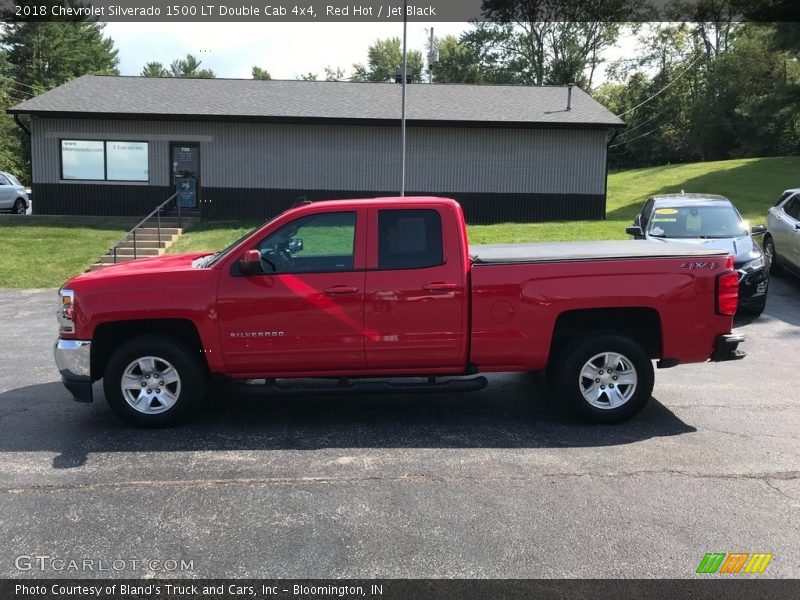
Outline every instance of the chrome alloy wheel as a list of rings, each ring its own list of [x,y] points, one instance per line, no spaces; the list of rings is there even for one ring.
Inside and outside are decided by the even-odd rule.
[[[172,364],[162,358],[153,356],[144,356],[133,361],[125,368],[121,380],[121,391],[127,403],[135,410],[144,414],[158,414],[168,410],[176,403],[181,391],[181,382],[179,374]]]
[[[770,238],[763,244],[763,251],[765,260],[766,268],[769,269],[772,265],[774,258],[774,244]]]
[[[605,352],[594,356],[587,361],[581,370],[578,383],[581,393],[586,401],[595,408],[607,410],[618,408],[628,402],[633,396],[636,390],[638,381],[636,369],[630,359],[621,354],[612,352]]]

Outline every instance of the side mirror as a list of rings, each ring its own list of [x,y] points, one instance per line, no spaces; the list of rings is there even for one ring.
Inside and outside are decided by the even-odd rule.
[[[241,273],[248,276],[263,273],[263,270],[261,262],[261,253],[257,250],[253,249],[251,250],[247,250],[239,262],[239,266]]]
[[[755,225],[751,227],[751,235],[760,235],[766,233],[767,229],[768,228],[764,225]]]
[[[288,242],[288,249],[290,253],[294,254],[298,252],[303,250],[303,239],[299,237],[291,237]]]
[[[636,239],[644,239],[644,234],[640,226],[634,225],[635,226],[630,226],[626,228],[626,233],[632,236]]]

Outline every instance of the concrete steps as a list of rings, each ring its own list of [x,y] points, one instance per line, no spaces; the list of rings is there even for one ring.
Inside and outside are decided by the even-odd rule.
[[[94,271],[116,263],[127,262],[136,259],[160,256],[188,229],[200,219],[184,217],[181,221],[181,227],[178,226],[178,219],[171,217],[162,217],[161,222],[160,235],[158,228],[152,220],[136,230],[135,239],[132,232],[116,245],[116,259],[113,250],[100,258],[98,262],[91,265],[90,270]]]

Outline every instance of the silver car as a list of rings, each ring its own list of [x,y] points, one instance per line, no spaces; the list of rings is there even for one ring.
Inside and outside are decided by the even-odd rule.
[[[763,246],[765,257],[773,273],[778,272],[781,268],[785,267],[800,274],[800,188],[786,190],[778,201],[769,211],[767,218],[767,231],[764,237]]]
[[[0,171],[0,211],[8,211],[16,214],[23,215],[27,212],[30,202],[25,187],[10,173]]]

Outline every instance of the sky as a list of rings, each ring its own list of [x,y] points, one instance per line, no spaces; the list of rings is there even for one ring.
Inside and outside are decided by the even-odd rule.
[[[190,52],[201,60],[203,68],[211,68],[218,77],[250,78],[253,64],[267,69],[274,79],[295,79],[311,71],[324,79],[323,70],[326,66],[343,68],[349,76],[353,63],[366,62],[367,47],[377,39],[396,36],[402,37],[403,23],[179,23],[136,23],[110,22],[106,26],[105,33],[114,39],[120,58],[119,70],[122,75],[139,75],[145,63],[156,60],[166,65]],[[457,35],[470,25],[466,23],[408,23],[408,48],[424,51],[427,37],[426,28],[434,27],[436,36]]]
[[[350,76],[353,63],[366,63],[368,46],[377,39],[395,36],[402,37],[403,23],[133,23],[111,22],[106,25],[106,34],[114,39],[120,58],[119,70],[122,75],[139,75],[146,62],[157,61],[167,66],[174,60],[190,53],[202,61],[202,67],[212,69],[218,77],[237,78],[251,78],[251,67],[256,65],[268,70],[274,79],[295,79],[312,71],[324,79],[324,67],[343,68]],[[471,27],[469,23],[415,23],[408,23],[408,48],[424,52],[429,28],[433,27],[437,37],[456,35]],[[625,39],[607,53],[609,60],[620,57],[631,51],[632,39]]]

